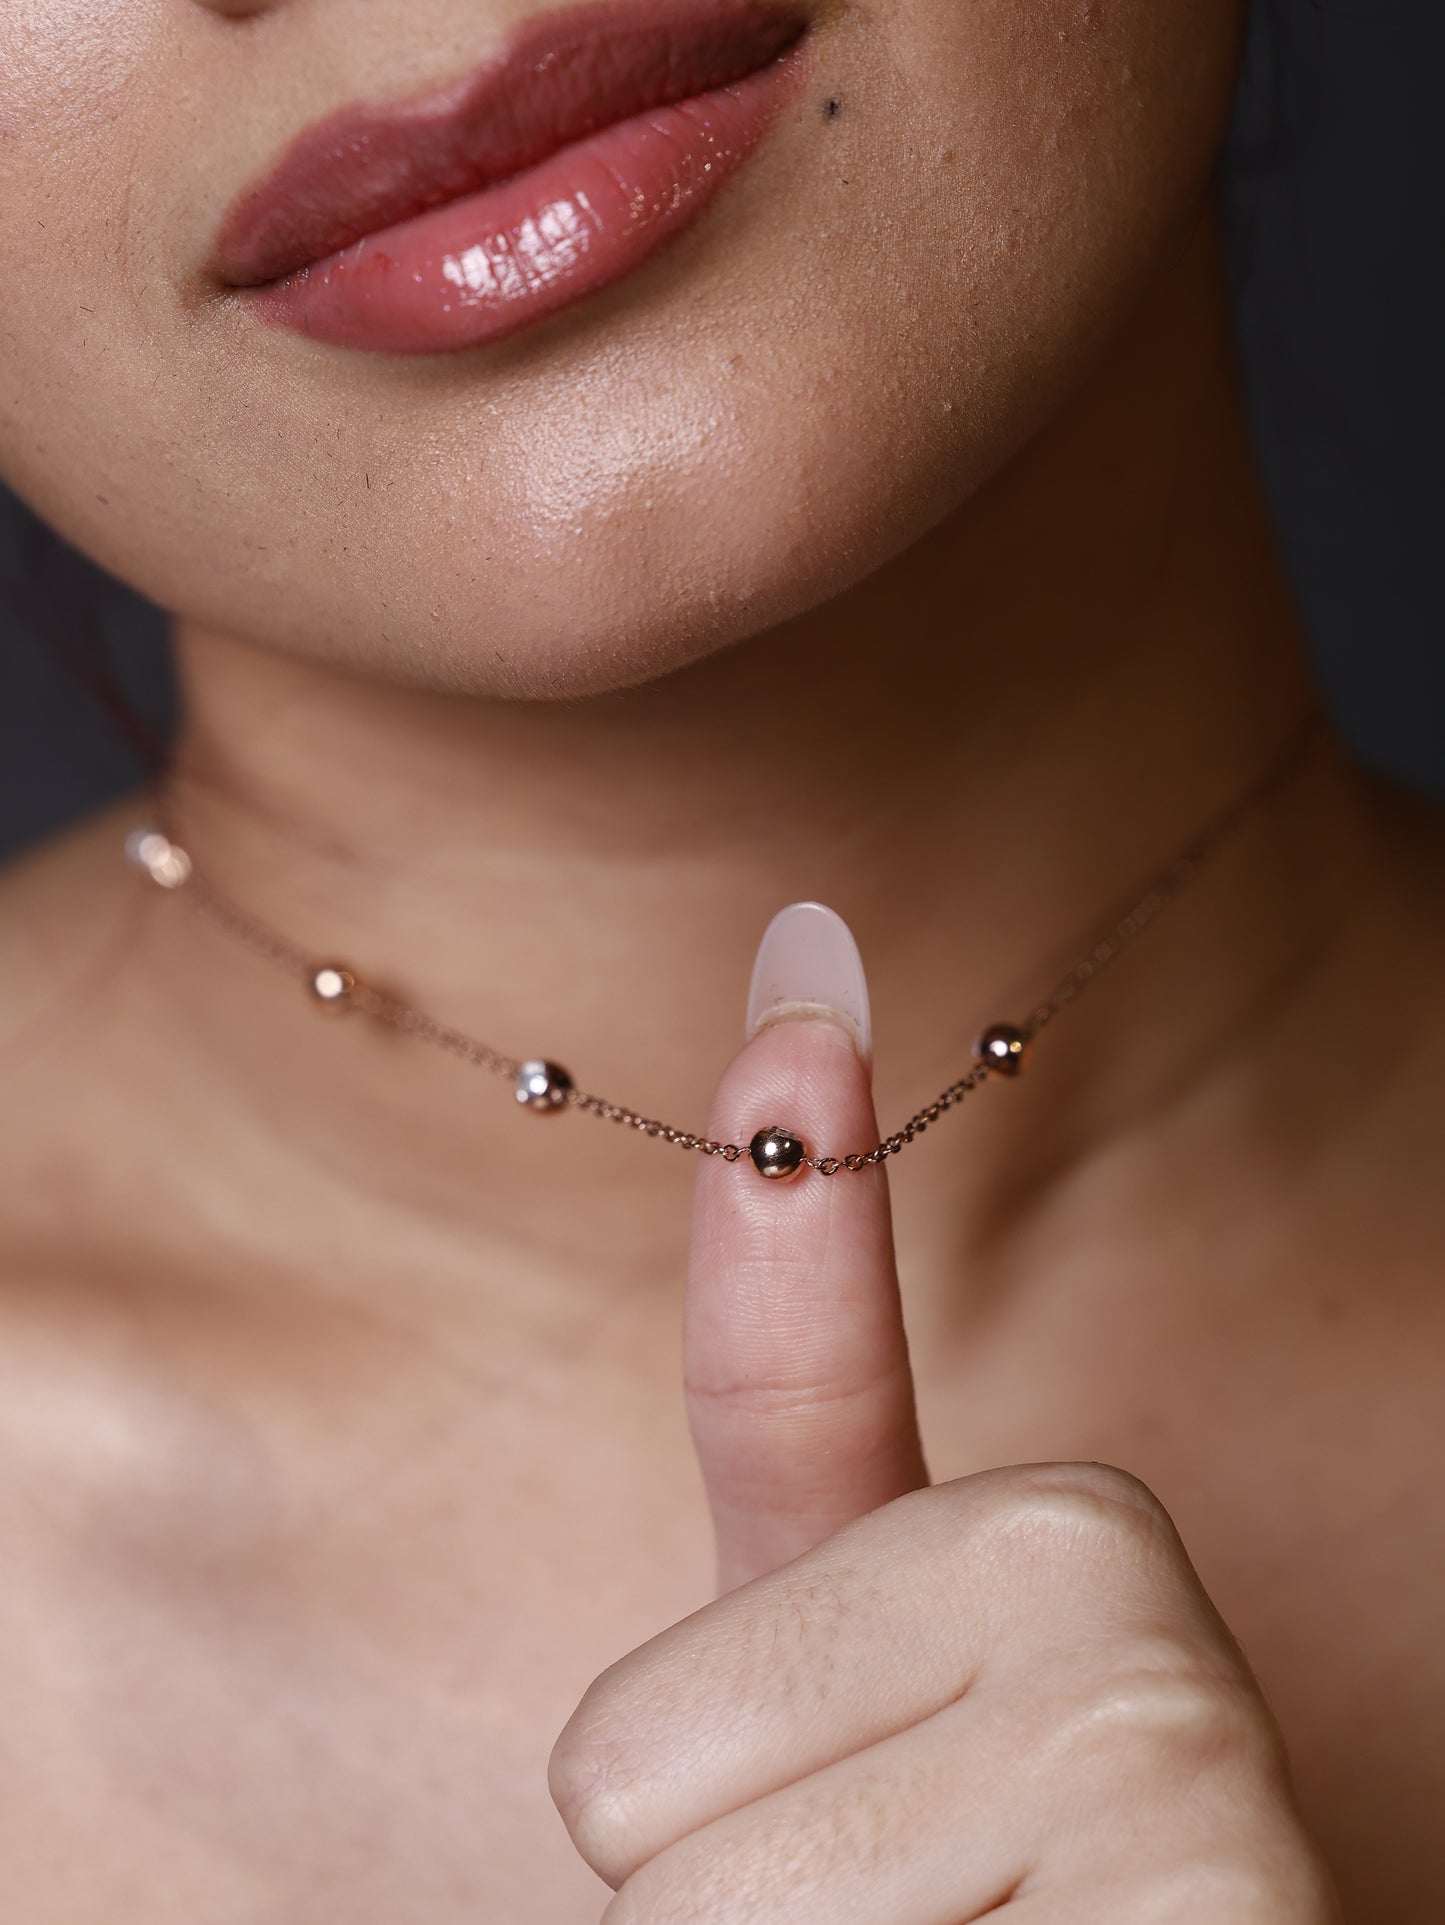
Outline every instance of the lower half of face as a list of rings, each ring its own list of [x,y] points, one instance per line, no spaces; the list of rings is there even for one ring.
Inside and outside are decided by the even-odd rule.
[[[437,688],[548,697],[623,687],[662,673],[827,600],[958,506],[1025,440],[1169,256],[1204,193],[1230,97],[1238,27],[1236,0],[803,0],[765,64],[701,106],[714,14],[725,37],[739,26],[735,0],[618,0],[562,11],[521,0],[325,0],[225,8],[197,0],[19,0],[0,24],[0,472],[69,538],[176,615],[251,641]],[[495,143],[511,82],[468,120],[469,77],[510,48],[555,47],[521,74],[511,190],[459,195],[467,140]],[[319,260],[299,283],[239,286],[216,252],[238,196]],[[525,217],[553,251],[511,306],[496,273],[498,236]],[[692,50],[669,70],[684,98],[624,125],[670,35]],[[579,271],[566,243],[587,181],[616,200],[597,216],[598,258]],[[406,193],[440,200],[438,239],[394,221]],[[593,88],[617,125],[577,138]],[[417,296],[370,295],[399,260]],[[756,87],[771,89],[740,133],[726,117]],[[369,142],[387,147],[380,176],[355,154]],[[274,173],[299,136],[309,160]],[[324,252],[369,219],[367,238]]]

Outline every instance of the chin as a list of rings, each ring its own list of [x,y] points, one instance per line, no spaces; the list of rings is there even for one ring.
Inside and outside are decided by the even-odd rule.
[[[543,384],[530,364],[518,372],[517,407],[503,394],[455,412],[443,464],[404,420],[361,456],[373,487],[330,486],[296,506],[294,558],[262,580],[249,564],[249,538],[188,581],[182,616],[284,653],[410,687],[483,698],[556,702],[622,691],[670,676],[825,608],[959,512],[1044,428],[1080,371],[1069,357],[1001,379],[999,369],[933,364],[907,383],[881,378],[887,344],[872,334],[834,337],[813,367],[774,356],[767,378],[741,382],[727,355],[697,349],[678,366],[676,320],[663,313],[652,346],[628,334],[629,359],[657,368],[643,409],[617,380],[615,357],[595,347],[579,376]],[[274,542],[275,500],[256,501],[257,539]],[[308,401],[277,391],[277,413],[294,418]],[[180,556],[169,554],[159,569],[174,595]],[[766,312],[753,322],[761,339],[780,324]]]

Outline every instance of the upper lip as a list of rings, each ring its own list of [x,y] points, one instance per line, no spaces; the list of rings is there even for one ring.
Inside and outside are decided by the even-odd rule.
[[[643,5],[606,1],[536,16],[516,30],[496,55],[479,68],[437,89],[396,102],[345,107],[299,134],[267,173],[241,191],[224,215],[212,251],[210,269],[222,283],[238,287],[268,283],[329,256],[364,236],[507,178],[603,126],[742,78],[780,55],[800,37],[808,21],[800,6],[787,0],[644,0]]]

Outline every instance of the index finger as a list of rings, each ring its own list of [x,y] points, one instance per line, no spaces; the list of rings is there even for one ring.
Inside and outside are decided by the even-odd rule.
[[[698,1170],[684,1324],[684,1375],[689,1417],[717,1532],[719,1587],[726,1591],[798,1557],[847,1523],[928,1482],[919,1435],[894,1252],[886,1164],[827,1177],[807,1166],[790,1182],[767,1180],[745,1159],[738,1167],[712,1156]],[[780,912],[765,934],[755,970],[754,1014],[765,1020],[722,1077],[709,1115],[709,1136],[747,1146],[758,1131],[778,1123],[795,1129],[814,1154],[868,1149],[879,1140],[871,1090],[871,1036],[862,963],[847,924],[821,904],[804,903]]]

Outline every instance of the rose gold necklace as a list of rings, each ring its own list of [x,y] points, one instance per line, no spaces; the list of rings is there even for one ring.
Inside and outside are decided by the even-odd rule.
[[[1170,860],[1135,903],[1019,1022],[991,1021],[975,1038],[968,1070],[898,1130],[867,1151],[840,1156],[815,1154],[795,1129],[774,1124],[757,1132],[747,1146],[721,1142],[675,1128],[577,1088],[566,1068],[546,1058],[515,1059],[441,1022],[415,1006],[361,978],[353,968],[336,961],[323,962],[220,893],[198,872],[189,852],[162,827],[138,826],[125,837],[125,855],[163,889],[177,891],[226,931],[300,981],[317,1007],[333,1012],[357,1011],[511,1080],[517,1103],[535,1114],[554,1115],[569,1107],[634,1128],[646,1135],[735,1164],[746,1158],[759,1175],[785,1181],[809,1167],[826,1177],[862,1171],[897,1154],[991,1077],[1016,1078],[1034,1039],[1147,928],[1231,833],[1286,780],[1323,732],[1312,716],[1292,735],[1284,751]]]

